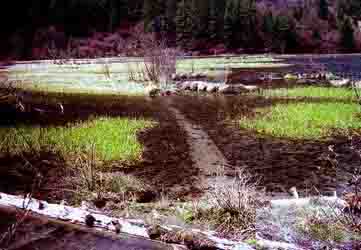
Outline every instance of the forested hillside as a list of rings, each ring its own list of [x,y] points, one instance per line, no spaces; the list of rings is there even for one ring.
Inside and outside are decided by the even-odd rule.
[[[2,27],[1,54],[24,58],[32,57],[32,48],[44,47],[46,43],[45,38],[40,38],[36,35],[39,31],[50,30],[57,33],[57,46],[66,47],[69,39],[83,38],[93,36],[95,32],[104,32],[113,33],[128,30],[137,23],[143,22],[146,32],[156,32],[167,41],[170,46],[180,46],[186,51],[193,51],[193,53],[214,53],[227,51],[236,52],[264,52],[295,53],[312,52],[316,53],[349,52],[359,51],[361,46],[361,34],[359,24],[361,17],[361,1],[357,0],[243,0],[48,0],[34,1],[12,1],[3,9],[3,13],[13,16],[1,15]]]

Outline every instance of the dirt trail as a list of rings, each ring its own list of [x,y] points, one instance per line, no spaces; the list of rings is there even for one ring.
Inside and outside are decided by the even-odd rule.
[[[166,99],[169,109],[174,115],[179,126],[183,128],[187,135],[187,141],[190,148],[190,155],[193,161],[196,168],[200,170],[201,174],[201,183],[198,185],[202,188],[208,188],[215,184],[216,180],[218,182],[227,183],[232,180],[231,178],[226,176],[231,172],[228,163],[226,159],[222,153],[207,133],[203,130],[201,126],[190,122],[179,110],[172,106],[172,99]]]

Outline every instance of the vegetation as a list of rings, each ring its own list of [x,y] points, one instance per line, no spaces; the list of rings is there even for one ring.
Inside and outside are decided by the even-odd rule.
[[[266,89],[262,90],[262,95],[269,97],[303,97],[324,98],[330,98],[350,100],[354,100],[355,96],[353,90],[348,88],[343,88],[321,87],[317,87],[311,86],[309,87],[296,87],[288,88],[270,89]]]
[[[189,209],[184,210],[182,214],[183,219],[187,222],[195,222],[212,225],[218,232],[229,237],[251,236],[254,233],[256,220],[256,210],[261,206],[263,197],[257,189],[257,184],[250,175],[243,171],[240,171],[232,183],[228,184],[217,182],[209,192],[208,196],[207,205],[203,206],[199,204]]]
[[[282,137],[304,139],[319,139],[327,137],[331,135],[335,129],[347,132],[353,129],[361,129],[360,117],[358,116],[360,111],[360,106],[355,103],[339,103],[335,102],[325,103],[302,103],[278,104],[268,108],[257,109],[255,112],[256,114],[254,118],[245,117],[240,121],[241,127],[255,130],[258,132],[268,134],[273,136]]]
[[[326,49],[338,43],[348,51],[357,48],[358,44],[356,33],[352,37],[352,30],[356,31],[356,22],[361,16],[361,5],[357,0],[347,1],[332,1],[320,0],[310,4],[298,4],[281,6],[275,2],[268,6],[262,1],[246,0],[211,0],[207,1],[193,0],[169,0],[165,1],[125,0],[110,0],[92,1],[76,0],[60,1],[31,2],[19,5],[17,1],[8,5],[5,10],[10,13],[17,13],[18,19],[10,24],[4,18],[1,23],[7,23],[3,30],[3,36],[8,38],[1,42],[3,52],[11,51],[16,55],[27,58],[31,57],[31,48],[52,47],[67,49],[71,37],[87,37],[94,35],[94,31],[118,32],[119,27],[130,30],[130,26],[143,21],[146,31],[152,31],[165,38],[170,46],[180,45],[187,50],[202,50],[209,46],[224,45],[229,49],[271,50],[279,52],[288,52],[317,49]],[[321,40],[309,35],[315,31],[315,27],[320,27]],[[47,27],[53,25],[49,32],[39,35]],[[26,42],[33,46],[25,46]],[[351,38],[355,38],[352,45]]]
[[[14,152],[20,152],[29,151],[38,152],[43,149],[57,151],[64,156],[75,154],[87,149],[93,143],[96,149],[96,156],[103,160],[115,160],[132,161],[140,158],[142,150],[142,146],[137,140],[137,132],[152,125],[151,121],[120,118],[99,117],[88,121],[76,124],[70,124],[66,127],[38,127],[26,125],[20,125],[16,127],[3,127],[0,129],[1,147],[1,151]]]

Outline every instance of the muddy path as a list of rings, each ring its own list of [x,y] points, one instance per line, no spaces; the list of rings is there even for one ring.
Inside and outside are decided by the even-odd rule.
[[[192,123],[200,125],[215,143],[231,166],[237,169],[247,169],[252,175],[257,176],[261,179],[261,183],[272,196],[286,196],[290,187],[295,186],[304,194],[328,194],[333,191],[343,189],[347,176],[344,170],[360,167],[361,158],[349,149],[350,142],[348,138],[336,137],[327,141],[295,140],[280,138],[273,138],[269,136],[258,134],[241,128],[237,120],[244,114],[252,115],[253,109],[257,107],[265,107],[277,103],[295,102],[304,100],[267,99],[255,97],[209,96],[191,96],[184,97],[180,96],[173,99],[174,106],[182,112]],[[329,148],[332,144],[337,154],[337,169],[333,164],[333,155],[329,153]]]
[[[186,132],[187,142],[190,148],[190,156],[193,162],[193,167],[199,171],[200,182],[198,183],[199,189],[206,192],[214,185],[220,181],[230,183],[232,182],[232,178],[227,176],[229,175],[234,176],[234,172],[229,165],[227,160],[213,141],[199,124],[194,124],[181,113],[178,109],[173,106],[173,101],[170,97],[166,101],[169,107],[169,111],[173,113],[179,126]]]

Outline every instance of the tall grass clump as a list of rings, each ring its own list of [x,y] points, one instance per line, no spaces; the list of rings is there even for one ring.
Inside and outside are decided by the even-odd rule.
[[[54,150],[59,152],[64,155],[74,154],[78,153],[88,146],[90,142],[94,143],[96,149],[95,153],[97,157],[103,160],[127,160],[131,161],[139,159],[142,151],[142,146],[137,139],[137,132],[150,126],[152,122],[141,119],[115,118],[101,117],[96,119],[64,127],[42,127],[26,125],[21,125],[17,127],[4,127],[0,128],[0,139],[1,143],[0,148],[2,151],[17,152],[31,151],[36,152],[43,150]]]
[[[196,221],[213,226],[217,232],[225,236],[233,238],[246,237],[250,236],[254,233],[256,220],[256,210],[263,205],[262,195],[257,188],[258,182],[247,173],[243,171],[240,171],[235,178],[228,183],[221,181],[217,181],[207,195],[207,206],[199,206],[194,209],[191,216],[188,210],[187,218]]]
[[[282,104],[278,104],[268,108],[264,108],[256,109],[256,114],[255,118],[246,117],[240,120],[241,127],[254,130],[258,132],[278,137],[283,137],[301,139],[320,139],[331,136],[335,129],[339,131],[348,132],[351,130],[361,128],[361,120],[359,115],[360,107],[357,103],[303,103]]]

